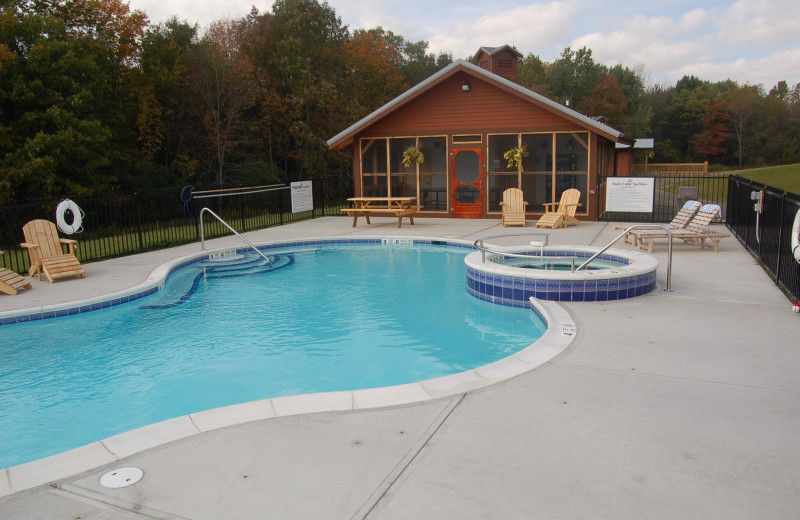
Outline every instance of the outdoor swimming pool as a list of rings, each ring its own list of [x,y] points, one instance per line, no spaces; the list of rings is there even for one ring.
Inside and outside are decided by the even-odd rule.
[[[93,312],[0,326],[4,341],[0,351],[0,469],[44,457],[158,421],[199,411],[268,397],[387,386],[440,377],[490,363],[529,346],[545,332],[542,320],[529,309],[501,306],[471,297],[465,289],[465,257],[472,249],[445,245],[404,243],[383,246],[379,240],[369,244],[329,243],[299,243],[266,250],[274,264],[270,267],[253,252],[190,263],[171,275],[162,292]]]

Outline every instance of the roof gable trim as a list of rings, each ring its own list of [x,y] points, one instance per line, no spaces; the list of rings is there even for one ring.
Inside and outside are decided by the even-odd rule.
[[[514,91],[524,97],[537,102],[562,115],[577,122],[583,126],[616,140],[633,143],[632,139],[620,132],[610,127],[513,82],[469,62],[459,59],[439,71],[355,123],[327,141],[328,147],[333,147],[351,137],[360,130],[372,124],[381,118],[388,115],[415,97],[458,71],[464,71],[481,77],[486,81],[495,83]]]

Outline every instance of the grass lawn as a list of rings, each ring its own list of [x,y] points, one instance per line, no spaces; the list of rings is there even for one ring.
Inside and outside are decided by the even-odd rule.
[[[734,172],[742,177],[790,192],[800,194],[800,164],[770,167]]]
[[[697,187],[698,191],[698,199],[707,203],[711,203],[724,204],[727,200],[728,181],[727,177],[723,178],[718,178],[699,177],[695,178],[671,179],[662,183],[661,188],[664,192],[677,193],[680,187]]]

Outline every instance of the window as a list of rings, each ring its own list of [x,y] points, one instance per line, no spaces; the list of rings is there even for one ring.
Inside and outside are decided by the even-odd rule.
[[[391,173],[390,196],[417,196],[417,163],[413,162],[407,167],[402,164],[403,152],[410,147],[416,146],[416,138],[393,138],[389,140]]]
[[[386,139],[365,139],[361,141],[361,154],[362,158],[361,162],[362,176],[362,192],[364,196],[388,196],[387,177],[387,144]]]
[[[426,211],[447,211],[447,139],[443,136],[438,137],[413,137],[362,139],[360,143],[361,149],[362,192],[364,196],[374,197],[397,196],[407,196],[416,197],[421,208]],[[402,165],[403,151],[412,146],[417,146],[425,158],[421,164],[414,162],[408,166]]]
[[[489,211],[501,211],[502,194],[507,188],[518,187],[519,177],[517,169],[513,165],[509,166],[504,154],[511,149],[518,146],[519,134],[508,134],[506,135],[488,135],[488,142],[488,197]]]
[[[448,194],[447,187],[448,156],[447,154],[446,137],[425,137],[419,139],[419,147],[425,157],[425,161],[419,165],[420,195],[418,201],[423,211],[447,211]]]
[[[558,201],[563,191],[574,187],[581,191],[581,208],[577,211],[585,213],[588,182],[588,152],[589,134],[585,132],[572,133],[545,133],[488,135],[489,162],[488,160],[489,212],[499,212],[503,191],[511,187],[520,187],[528,204],[527,211],[534,212],[544,212],[544,203]],[[503,154],[517,145],[521,144],[528,154],[523,159],[523,170],[520,175],[512,164],[510,168]]]

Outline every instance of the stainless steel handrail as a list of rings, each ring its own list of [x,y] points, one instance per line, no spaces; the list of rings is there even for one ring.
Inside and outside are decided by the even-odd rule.
[[[668,226],[659,224],[635,224],[626,229],[619,235],[580,265],[576,268],[575,266],[574,257],[568,257],[548,256],[547,259],[570,259],[572,262],[571,271],[576,272],[584,268],[592,261],[611,247],[615,243],[633,229],[642,228],[659,228],[667,231],[668,240],[667,281],[665,291],[672,292],[671,285],[672,255],[672,231]],[[473,245],[482,252],[482,262],[486,263],[486,252],[504,256],[505,257],[533,259],[538,258],[531,255],[514,253],[487,248],[484,244],[484,240],[493,238],[497,238],[521,236],[545,236],[545,245],[547,245],[549,240],[549,233],[529,233],[525,234],[502,234],[483,237],[476,240]]]
[[[582,264],[574,270],[577,272],[583,268],[608,249],[621,238],[633,229],[642,228],[660,228],[666,230],[668,237],[668,246],[667,277],[667,282],[665,291],[672,292],[671,285],[672,248],[672,231],[668,226],[659,224],[636,224],[626,229],[619,235],[593,255]]]
[[[266,255],[258,249],[250,242],[234,229],[219,216],[207,207],[201,209],[199,217],[200,225],[200,232],[201,248],[205,251],[204,238],[203,214],[207,212],[213,216],[228,229],[237,236],[251,248],[268,262],[271,267],[272,265],[272,260]]]
[[[479,238],[473,243],[474,247],[482,252],[482,261],[484,264],[486,260],[485,253],[488,252],[498,254],[502,254],[510,257],[531,258],[531,256],[511,253],[507,253],[490,249],[484,246],[484,240],[488,239],[497,238],[528,236],[545,236],[544,245],[548,245],[550,233],[538,232],[533,233],[503,234],[493,235]]]

